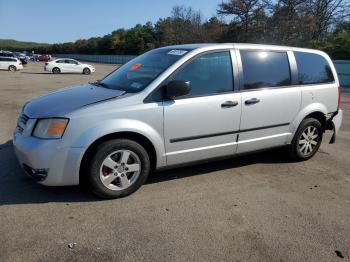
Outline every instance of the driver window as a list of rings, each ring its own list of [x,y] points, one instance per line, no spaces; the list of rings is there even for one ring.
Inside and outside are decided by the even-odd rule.
[[[191,97],[202,96],[225,93],[229,92],[233,92],[233,72],[231,59],[229,50],[222,52],[218,52],[206,54],[196,58],[187,64],[183,67],[171,77],[169,81],[175,80],[190,81],[191,85],[191,92],[185,98]]]

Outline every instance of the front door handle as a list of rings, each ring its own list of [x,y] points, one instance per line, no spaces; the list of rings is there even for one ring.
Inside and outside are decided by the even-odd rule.
[[[246,100],[245,103],[246,105],[250,105],[255,104],[260,102],[260,100],[256,98],[251,98],[253,99]]]
[[[222,108],[227,108],[234,107],[238,105],[238,102],[236,101],[227,101],[222,104],[221,105]]]

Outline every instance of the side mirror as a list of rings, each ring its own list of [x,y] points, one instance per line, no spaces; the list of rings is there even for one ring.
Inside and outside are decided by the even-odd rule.
[[[189,81],[174,80],[175,81],[170,81],[166,86],[165,94],[167,98],[171,99],[175,99],[173,98],[184,96],[190,93],[191,89],[191,86]]]

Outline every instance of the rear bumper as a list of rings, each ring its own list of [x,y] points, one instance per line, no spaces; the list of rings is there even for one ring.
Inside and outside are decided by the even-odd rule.
[[[333,131],[333,135],[330,141],[330,145],[331,144],[335,143],[337,133],[338,133],[342,123],[343,115],[343,111],[340,109],[327,121],[326,130],[331,130]]]

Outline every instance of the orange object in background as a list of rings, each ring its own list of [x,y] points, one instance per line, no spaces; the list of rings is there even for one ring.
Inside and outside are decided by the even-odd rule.
[[[134,65],[130,68],[130,71],[134,71],[138,69],[138,68],[142,66],[142,64],[140,63],[138,63]]]

